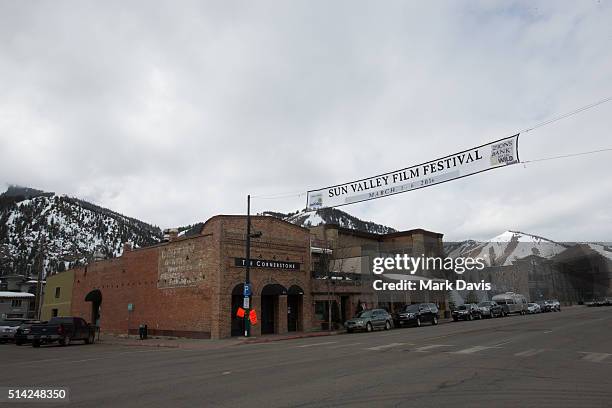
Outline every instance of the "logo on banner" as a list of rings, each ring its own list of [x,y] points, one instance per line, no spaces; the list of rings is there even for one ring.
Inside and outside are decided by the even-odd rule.
[[[492,144],[491,149],[490,162],[491,166],[507,165],[517,163],[518,161],[516,153],[515,142],[512,138],[504,141],[500,143]]]

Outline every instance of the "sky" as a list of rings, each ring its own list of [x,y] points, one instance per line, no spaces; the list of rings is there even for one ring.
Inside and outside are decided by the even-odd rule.
[[[541,122],[612,95],[612,4],[608,1],[486,1],[394,2],[334,1],[178,2],[150,1],[76,1],[0,2],[0,185],[17,184],[75,196],[165,228],[203,221],[214,215],[246,213],[246,194],[253,194],[252,211],[294,211],[306,207],[304,192],[407,167],[508,136]],[[560,241],[612,241],[612,152],[565,159],[514,165],[436,186],[341,208],[355,216],[399,229],[424,228],[445,234],[445,240],[488,239],[510,228]],[[520,136],[520,159],[527,160],[612,147],[611,127],[612,101]],[[276,200],[260,196],[293,194]]]

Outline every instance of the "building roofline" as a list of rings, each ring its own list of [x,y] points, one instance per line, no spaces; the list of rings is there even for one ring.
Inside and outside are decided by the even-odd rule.
[[[375,239],[380,241],[389,238],[393,238],[412,235],[416,233],[419,233],[437,238],[442,238],[443,234],[419,228],[402,231],[400,231],[384,234],[378,234],[369,232],[361,231],[343,227],[337,224],[326,224],[322,225],[324,229],[336,229],[341,232],[346,234],[351,235],[362,237]]]
[[[292,223],[287,221],[273,216],[265,215],[251,215],[251,219],[273,220],[273,222],[277,222],[296,228],[305,232],[310,232],[309,229]],[[219,214],[213,216],[203,223],[201,231],[203,231],[208,223],[215,219],[222,218],[242,218],[246,219],[247,215],[233,214]]]

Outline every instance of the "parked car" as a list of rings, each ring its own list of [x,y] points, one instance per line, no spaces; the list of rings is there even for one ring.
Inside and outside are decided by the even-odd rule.
[[[527,300],[523,295],[512,292],[505,292],[507,293],[500,294],[493,296],[492,300],[501,305],[504,310],[504,313],[508,315],[508,314],[517,313],[523,315],[527,313]]]
[[[540,307],[540,312],[551,312],[552,310],[552,306],[549,302],[545,301],[538,301],[534,303],[537,303]]]
[[[536,303],[528,303],[528,313],[530,314],[541,313],[541,309],[539,305]]]
[[[388,330],[392,328],[392,317],[385,309],[371,309],[362,311],[353,318],[348,320],[344,324],[346,330],[350,333],[354,331],[363,330],[370,332],[376,329],[381,329]]]
[[[4,343],[9,342],[13,342],[15,338],[15,334],[18,328],[21,324],[23,320],[4,320],[0,322],[0,342]]]
[[[559,301],[555,299],[547,301],[550,303],[552,311],[561,311],[561,306]]]
[[[489,317],[487,318],[496,317],[504,317],[504,310],[500,305],[493,301],[484,301],[477,304],[480,309],[482,317]]]
[[[85,344],[92,344],[95,340],[95,327],[89,324],[83,319],[79,317],[54,317],[46,323],[34,324],[30,327],[30,331],[27,336],[27,339],[32,342],[32,347],[40,347],[41,344],[57,342],[63,346],[69,345],[73,340],[83,340]]]
[[[452,317],[454,321],[463,320],[469,320],[480,319],[482,318],[482,314],[479,307],[475,304],[465,304],[460,306],[456,309],[452,311]]]
[[[433,325],[437,325],[439,320],[439,311],[437,305],[430,303],[422,303],[418,304],[405,305],[400,311],[393,316],[394,323],[395,327],[408,326],[415,326],[420,327],[423,323],[428,322]]]
[[[31,342],[27,338],[27,336],[30,332],[31,326],[34,324],[39,324],[44,322],[36,320],[29,320],[23,322],[17,329],[15,335],[15,345],[22,345]]]

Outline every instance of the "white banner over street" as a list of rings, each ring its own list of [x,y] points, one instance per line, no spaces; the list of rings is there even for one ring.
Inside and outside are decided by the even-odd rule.
[[[328,207],[335,207],[380,198],[450,181],[496,168],[519,163],[518,146],[519,133],[515,135],[438,159],[403,169],[356,181],[315,190],[307,191],[307,210],[313,210]]]

